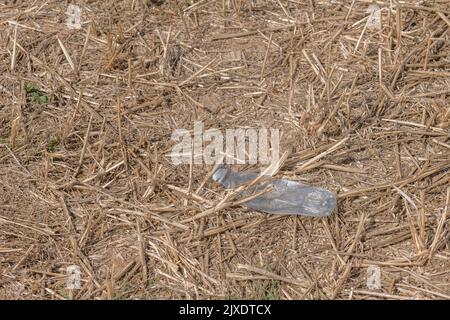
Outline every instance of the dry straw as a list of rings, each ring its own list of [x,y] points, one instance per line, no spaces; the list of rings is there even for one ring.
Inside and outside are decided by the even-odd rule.
[[[445,0],[423,1],[379,0],[381,26],[367,28],[369,0],[327,1],[292,0],[262,1],[209,0],[191,1],[76,1],[81,9],[81,29],[67,29],[66,1],[3,1],[0,5],[0,214],[0,298],[38,299],[223,298],[296,299],[446,299],[450,298],[449,245],[450,2]],[[210,179],[214,167],[203,165],[173,165],[170,161],[172,131],[181,128],[192,130],[194,121],[203,121],[205,128],[280,128],[282,153],[286,155],[271,174],[331,189],[339,195],[338,210],[327,220],[302,217],[272,216],[244,209],[236,192],[225,190]],[[77,290],[66,290],[66,267],[77,264],[81,271],[81,287]],[[366,287],[366,267],[380,267],[382,277],[379,291]]]

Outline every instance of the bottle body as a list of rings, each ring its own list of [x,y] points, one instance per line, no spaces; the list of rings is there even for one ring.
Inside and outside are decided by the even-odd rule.
[[[245,202],[244,205],[252,209],[268,213],[277,214],[288,214],[321,217],[329,216],[335,208],[337,203],[335,195],[331,192],[325,189],[319,187],[309,186],[298,182],[282,179],[276,179],[272,181],[262,182],[248,188],[241,192],[242,197],[247,197],[257,193],[268,189],[268,191],[253,199]],[[255,172],[233,172],[225,167],[221,167],[213,174],[213,179],[221,184],[228,189],[235,188],[250,182],[260,175]]]

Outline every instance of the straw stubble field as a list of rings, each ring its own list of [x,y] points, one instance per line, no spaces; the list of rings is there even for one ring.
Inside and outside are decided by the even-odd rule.
[[[450,71],[450,2],[445,0],[425,1],[376,1],[381,9],[381,26],[373,26],[366,11],[371,1],[286,0],[266,1],[217,0],[153,1],[75,1],[81,10],[81,29],[67,28],[67,1],[9,1],[0,2],[0,249],[0,299],[30,299],[237,298],[256,299],[448,299],[450,295],[449,169],[450,165],[449,121]],[[327,219],[296,216],[275,216],[252,211],[238,204],[230,192],[211,180],[212,165],[175,165],[171,163],[172,132],[180,128],[193,129],[194,121],[203,121],[205,128],[280,128],[282,158],[276,175],[333,190],[338,196],[338,209]],[[66,289],[66,269],[73,264],[81,270],[81,289]],[[367,288],[367,269],[381,271],[381,286]],[[239,166],[239,171],[259,167]]]

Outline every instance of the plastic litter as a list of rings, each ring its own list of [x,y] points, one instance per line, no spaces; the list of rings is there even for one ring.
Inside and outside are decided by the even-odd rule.
[[[283,179],[278,179],[270,181],[264,181],[252,186],[241,192],[242,197],[247,197],[264,190],[271,189],[257,197],[243,203],[247,207],[260,211],[273,214],[285,214],[300,215],[318,217],[325,217],[331,215],[337,204],[336,197],[333,193],[325,189],[306,185],[302,183]],[[213,180],[221,184],[228,189],[236,188],[252,181],[260,175],[255,172],[234,172],[223,165],[216,170],[212,176]]]

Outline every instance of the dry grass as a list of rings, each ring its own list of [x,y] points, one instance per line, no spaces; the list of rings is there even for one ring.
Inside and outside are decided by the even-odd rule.
[[[286,0],[266,1],[217,0],[153,1],[75,1],[82,8],[83,29],[67,30],[66,1],[5,1],[0,2],[0,221],[0,298],[29,299],[159,298],[360,299],[450,299],[449,167],[450,79],[450,0],[376,1],[382,8],[382,29],[368,27],[366,10],[371,1]],[[202,120],[209,128],[270,127],[282,129],[282,150],[289,155],[277,175],[328,188],[338,193],[338,210],[328,219],[267,215],[223,202],[228,192],[206,177],[213,168],[205,165],[174,166],[168,156],[174,143],[169,137],[176,128],[192,129],[195,120]],[[79,265],[82,272],[82,289],[66,290],[66,269],[70,265]],[[373,264],[382,268],[382,289],[370,291],[366,285],[366,269]],[[342,140],[338,148],[328,150]]]

